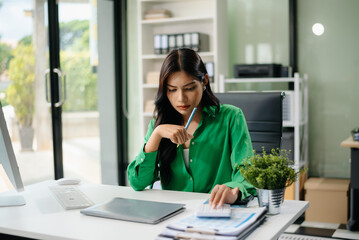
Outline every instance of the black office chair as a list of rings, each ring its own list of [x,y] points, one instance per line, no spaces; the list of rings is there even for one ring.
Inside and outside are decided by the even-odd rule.
[[[220,103],[233,105],[242,109],[247,122],[249,132],[251,137],[253,148],[257,153],[262,153],[264,147],[265,152],[270,152],[272,148],[276,149],[281,147],[282,133],[282,104],[284,93],[280,92],[239,92],[237,93],[215,93],[216,97],[220,100]]]

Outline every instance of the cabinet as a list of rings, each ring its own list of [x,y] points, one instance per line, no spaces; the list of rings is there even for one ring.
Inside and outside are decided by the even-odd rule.
[[[292,149],[292,157],[295,163],[295,168],[297,171],[302,168],[308,166],[308,99],[307,76],[302,77],[296,72],[292,78],[240,78],[228,79],[221,75],[219,82],[219,92],[239,91],[243,91],[243,85],[245,87],[252,84],[262,83],[273,84],[277,83],[288,86],[291,82],[294,86],[294,90],[280,89],[275,91],[283,91],[287,94],[283,101],[283,126],[284,130],[283,133],[282,148],[287,148],[286,146],[293,145]],[[286,197],[289,199],[293,199],[300,200],[300,193],[304,186],[305,176],[301,176],[292,186],[292,189],[288,189],[285,191],[291,193]],[[293,136],[286,139],[286,133]],[[272,90],[269,86],[268,91]]]
[[[153,101],[157,92],[158,84],[154,83],[147,83],[146,78],[147,74],[155,71],[159,72],[166,54],[154,54],[154,35],[161,34],[175,34],[193,32],[205,33],[209,38],[209,51],[203,52],[198,52],[204,62],[212,62],[214,65],[214,79],[211,85],[213,91],[218,91],[219,85],[219,73],[223,74],[227,74],[228,58],[227,25],[227,8],[226,1],[216,0],[138,0],[138,12],[139,66],[140,94],[139,99],[141,103],[140,111],[141,121],[141,132],[144,136],[147,130],[148,125],[153,116]],[[167,10],[171,13],[171,17],[159,19],[145,19],[145,13],[152,10]]]

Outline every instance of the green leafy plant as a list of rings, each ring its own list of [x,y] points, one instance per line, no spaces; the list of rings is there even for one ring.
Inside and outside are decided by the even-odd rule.
[[[8,74],[11,83],[6,92],[6,101],[14,107],[16,117],[21,127],[31,127],[33,118],[34,110],[34,86],[35,76],[34,72],[35,60],[33,48],[32,44],[26,45],[20,43],[15,49],[13,55],[14,56],[10,63]]]
[[[90,51],[61,51],[61,66],[62,70],[66,73],[66,79],[71,80],[67,82],[66,88],[67,94],[67,99],[62,110],[67,111],[92,111],[97,109],[98,98],[97,95],[97,74],[91,72],[90,57]]]
[[[272,148],[271,153],[267,154],[264,150],[262,154],[257,154],[255,153],[253,157],[250,157],[245,160],[242,166],[240,166],[240,172],[245,179],[255,187],[261,189],[270,189],[270,190],[283,188],[288,186],[295,182],[300,173],[304,172],[308,169],[304,168],[297,172],[296,172],[294,168],[294,162],[288,158],[289,151],[285,150],[273,149]]]

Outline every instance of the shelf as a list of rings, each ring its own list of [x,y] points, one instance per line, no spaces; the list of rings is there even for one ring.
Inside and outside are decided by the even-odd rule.
[[[209,16],[202,16],[198,17],[175,17],[162,19],[144,20],[141,21],[141,24],[146,25],[166,24],[177,23],[183,23],[197,21],[213,21],[213,17]]]
[[[151,72],[159,72],[164,60],[168,54],[154,54],[154,35],[161,34],[182,34],[190,32],[199,32],[208,36],[209,43],[202,46],[204,51],[197,52],[204,63],[209,62],[213,62],[213,72],[214,74],[212,86],[213,91],[218,91],[219,79],[219,74],[228,74],[228,47],[227,40],[228,32],[227,28],[222,26],[227,26],[227,1],[219,0],[137,0],[138,6],[137,17],[138,39],[138,53],[139,65],[138,70],[140,91],[139,100],[141,102],[140,107],[139,114],[141,118],[140,131],[143,137],[146,133],[149,121],[153,118],[153,113],[145,112],[145,103],[155,98],[159,85],[154,82],[147,84],[147,74]],[[146,12],[158,9],[164,9],[170,11],[172,17],[160,19],[145,19]]]
[[[171,2],[189,2],[198,1],[196,0],[165,0],[167,1],[161,0],[141,0],[138,2],[147,3],[156,3]]]
[[[142,86],[143,88],[152,89],[157,89],[159,85],[157,84],[143,84]]]
[[[308,87],[307,82],[308,80],[306,75],[302,78],[300,78],[299,74],[295,72],[294,77],[280,78],[282,77],[274,78],[236,78],[226,79],[223,74],[220,77],[219,84],[220,84],[219,88],[220,92],[226,92],[226,88],[226,84],[240,84],[267,83],[271,84],[273,83],[294,83],[294,89],[290,90],[284,89],[280,90],[276,89],[275,91],[285,91],[289,99],[285,102],[286,106],[285,110],[289,114],[283,122],[283,127],[293,128],[293,137],[286,139],[287,143],[287,148],[291,148],[293,151],[293,159],[295,164],[294,168],[298,171],[302,168],[308,166],[308,141],[307,143],[308,135]],[[299,180],[295,181],[294,194],[294,199],[299,200]],[[231,86],[232,90],[227,92],[254,92],[256,91],[240,90],[240,85]],[[269,91],[274,91],[270,85],[265,90],[261,90],[261,92]],[[238,86],[238,90],[234,89]]]
[[[164,59],[168,55],[164,54],[159,55],[153,54],[145,54],[147,55],[142,55],[142,59],[147,60],[153,60],[160,59],[158,60]],[[202,57],[213,57],[214,55],[214,53],[212,52],[198,52],[198,54]]]
[[[293,121],[283,121],[283,127],[295,127],[295,125]]]
[[[152,118],[153,117],[153,113],[151,112],[143,112],[143,117],[151,117]]]
[[[286,78],[282,77],[284,78],[241,78],[225,79],[225,83],[283,83],[292,82],[296,81],[296,78]]]
[[[283,119],[283,127],[296,127],[296,126],[294,122],[295,121],[284,121]],[[300,121],[299,126],[299,127],[307,124],[307,121]]]

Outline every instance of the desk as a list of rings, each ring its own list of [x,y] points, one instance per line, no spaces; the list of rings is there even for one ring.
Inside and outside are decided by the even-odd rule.
[[[359,169],[359,143],[358,141],[354,141],[352,137],[349,137],[349,138],[341,142],[340,146],[344,147],[348,147],[351,148],[351,160],[350,187],[349,210],[349,217],[347,225],[347,229],[350,230],[359,230],[359,177],[358,173]]]
[[[178,220],[193,213],[196,208],[207,199],[209,198],[209,194],[154,190],[154,189],[137,192],[129,187],[124,187],[105,185],[83,184],[79,185],[80,189],[95,203],[99,203],[110,200],[114,197],[122,197],[147,200],[182,203],[186,204],[186,211],[156,225],[138,223],[87,216],[83,215],[77,210],[73,210],[65,211],[49,191],[47,186],[55,185],[55,181],[46,181],[25,187],[25,191],[21,193],[26,198],[26,205],[19,207],[12,207],[0,208],[0,232],[6,234],[38,239],[127,239],[155,239],[157,235],[165,229],[169,222]],[[308,202],[286,200],[283,205],[281,214],[273,216],[269,216],[267,221],[263,224],[247,238],[248,240],[260,239],[275,239],[306,210],[309,205]]]

